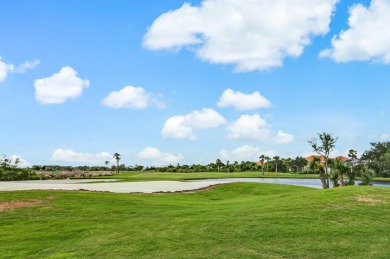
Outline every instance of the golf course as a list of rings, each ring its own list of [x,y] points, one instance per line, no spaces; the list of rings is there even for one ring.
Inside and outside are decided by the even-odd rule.
[[[101,192],[79,191],[55,191],[45,190],[0,192],[0,249],[2,258],[266,258],[389,258],[390,252],[387,247],[390,240],[388,225],[390,218],[390,189],[384,187],[362,186],[349,186],[341,188],[319,189],[286,185],[251,183],[228,183],[186,193],[123,194]],[[127,181],[132,177],[139,181],[140,175],[123,173],[114,177]],[[159,180],[161,175],[145,174],[152,180]],[[187,178],[199,179],[201,174],[187,174]],[[164,180],[174,180],[168,176],[181,176],[167,173]],[[212,174],[217,179],[218,173],[209,173],[208,178]]]

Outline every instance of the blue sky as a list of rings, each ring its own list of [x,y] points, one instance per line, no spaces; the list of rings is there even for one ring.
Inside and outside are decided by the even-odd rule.
[[[335,0],[254,0],[154,1],[150,0],[136,1],[74,1],[4,0],[0,7],[0,115],[2,119],[0,149],[1,154],[21,158],[25,164],[102,165],[116,152],[122,154],[122,162],[128,165],[140,164],[149,165],[208,163],[218,158],[227,161],[256,160],[262,154],[285,157],[305,156],[312,153],[307,141],[321,131],[332,133],[339,138],[333,155],[346,155],[350,147],[361,153],[370,148],[370,142],[389,141],[390,137],[390,65],[390,0],[355,1]]]

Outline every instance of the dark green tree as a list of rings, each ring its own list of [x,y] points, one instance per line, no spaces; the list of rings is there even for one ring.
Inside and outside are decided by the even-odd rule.
[[[390,142],[388,141],[389,142],[384,142],[370,143],[372,147],[371,148],[370,150],[364,152],[361,158],[363,160],[367,161],[367,164],[368,168],[374,171],[375,175],[385,177],[390,177]]]

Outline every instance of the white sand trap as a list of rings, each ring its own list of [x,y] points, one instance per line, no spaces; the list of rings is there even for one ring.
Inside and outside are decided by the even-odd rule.
[[[33,190],[83,190],[103,192],[122,193],[145,193],[168,192],[176,192],[197,190],[225,182],[212,181],[196,182],[163,181],[135,182],[113,182],[114,180],[84,179],[86,180],[47,180],[25,181],[14,181],[0,182],[0,191],[10,191]],[[97,181],[100,183],[92,183]],[[103,183],[100,181],[106,181]]]

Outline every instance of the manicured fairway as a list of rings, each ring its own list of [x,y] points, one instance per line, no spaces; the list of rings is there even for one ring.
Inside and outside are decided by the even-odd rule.
[[[318,175],[310,174],[304,174],[282,173],[267,172],[263,176],[261,172],[233,172],[229,173],[225,172],[212,172],[190,173],[177,173],[155,172],[154,173],[148,172],[149,173],[141,172],[124,172],[117,175],[98,177],[101,178],[109,178],[120,179],[124,181],[145,181],[168,180],[174,180],[179,181],[183,180],[206,179],[231,178],[290,178],[318,178]]]
[[[323,190],[280,185],[249,183],[233,183],[219,186],[215,188],[197,193],[167,194],[115,194],[107,193],[47,191],[0,192],[0,257],[7,258],[195,258],[279,258],[283,257],[318,258],[390,258],[390,250],[387,246],[390,242],[390,189],[377,187],[351,187]]]

